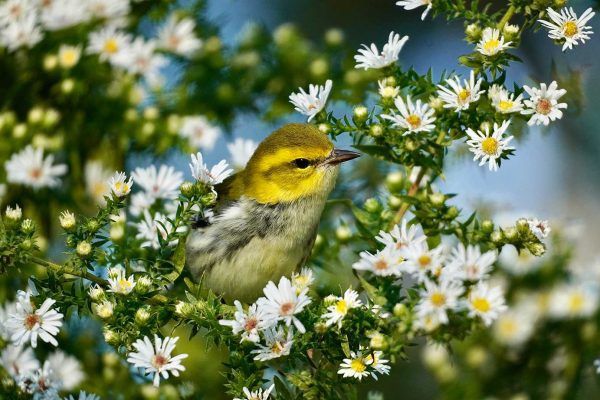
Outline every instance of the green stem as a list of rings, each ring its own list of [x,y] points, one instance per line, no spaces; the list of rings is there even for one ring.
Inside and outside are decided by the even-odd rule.
[[[109,282],[90,273],[86,271],[82,271],[63,265],[56,264],[36,257],[30,257],[29,260],[34,263],[38,264],[58,273],[61,273],[79,277],[89,280],[103,286],[108,286]]]
[[[508,9],[505,14],[499,22],[497,26],[498,30],[502,31],[502,30],[506,24],[514,14],[517,8],[513,5],[511,5]]]

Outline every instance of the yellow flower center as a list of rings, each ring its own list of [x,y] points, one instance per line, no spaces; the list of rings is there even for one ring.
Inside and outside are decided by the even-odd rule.
[[[115,185],[115,191],[120,193],[124,193],[129,191],[129,186],[126,184],[122,182],[117,182]]]
[[[585,303],[585,299],[583,295],[580,293],[573,293],[569,298],[569,303],[568,301],[569,309],[570,311],[575,313],[581,311]]]
[[[406,118],[407,123],[414,129],[419,127],[421,124],[421,118],[413,113]]]
[[[512,336],[515,332],[517,327],[515,321],[510,319],[505,319],[500,322],[499,327],[501,333],[506,336]]]
[[[109,54],[113,54],[117,52],[119,48],[117,40],[114,38],[111,38],[107,39],[104,45],[104,52]]]
[[[536,113],[546,115],[550,113],[552,109],[552,105],[550,101],[550,100],[543,98],[539,100],[538,101],[536,107]]]
[[[271,346],[271,351],[275,354],[280,354],[283,350],[284,349],[281,343],[282,342],[276,341]]]
[[[127,289],[131,289],[132,285],[131,282],[124,278],[120,278],[122,279],[119,279],[118,283],[121,288],[126,290]]]
[[[423,255],[421,255],[418,259],[419,265],[423,268],[427,267],[431,262],[431,258],[429,255],[425,254]]]
[[[62,63],[63,65],[68,67],[72,66],[76,64],[78,59],[78,52],[72,49],[67,49],[62,55]]]
[[[387,270],[389,266],[387,262],[384,260],[379,260],[374,263],[374,268],[377,270]]]
[[[491,39],[484,43],[483,47],[486,51],[491,52],[495,51],[498,47],[499,47],[500,43],[498,39]]]
[[[443,306],[446,302],[445,296],[444,294],[439,292],[434,292],[436,293],[431,294],[430,299],[432,304],[438,307]]]
[[[342,299],[337,302],[336,303],[335,307],[337,312],[341,314],[346,314],[348,310],[348,306],[346,301],[343,299]]]
[[[484,313],[489,311],[490,309],[490,304],[488,300],[484,298],[479,297],[474,299],[473,299],[471,303],[474,309],[480,312]]]
[[[567,37],[572,37],[577,34],[579,30],[578,29],[577,23],[574,21],[568,21],[564,23],[563,28],[563,34]]]
[[[512,109],[513,107],[513,102],[509,100],[503,100],[498,103],[498,108],[503,111],[507,111]]]
[[[283,315],[287,315],[294,309],[293,304],[288,302],[281,305],[281,314]]]
[[[362,359],[355,359],[351,361],[351,366],[350,364],[351,369],[357,372],[361,373],[365,371],[367,367]]]
[[[471,93],[469,90],[465,89],[462,89],[457,95],[458,100],[460,104],[464,104],[465,103],[469,100]]]
[[[498,142],[495,138],[492,137],[488,137],[482,141],[481,146],[483,152],[488,155],[496,155],[498,150],[499,143]]]
[[[151,362],[152,366],[158,369],[162,368],[164,365],[168,363],[168,358],[161,354],[157,354],[152,357],[152,358]]]

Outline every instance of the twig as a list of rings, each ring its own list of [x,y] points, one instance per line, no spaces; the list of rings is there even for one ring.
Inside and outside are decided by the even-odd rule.
[[[511,18],[514,14],[517,8],[513,5],[511,5],[508,9],[505,14],[499,22],[497,26],[497,29],[501,31]]]
[[[86,271],[80,271],[71,267],[66,266],[57,264],[35,257],[30,257],[29,260],[37,264],[45,267],[56,272],[70,275],[80,277],[86,279],[103,286],[108,286],[109,282],[106,280],[98,277]]]

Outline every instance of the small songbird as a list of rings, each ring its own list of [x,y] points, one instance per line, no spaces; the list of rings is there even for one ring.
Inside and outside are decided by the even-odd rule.
[[[229,300],[236,299],[250,303],[260,296],[265,285],[270,281],[277,281],[284,275],[288,276],[303,266],[310,254],[315,240],[320,219],[327,197],[335,185],[340,163],[358,157],[356,152],[336,149],[326,135],[311,124],[288,124],[274,132],[260,143],[244,170],[233,175],[215,187],[219,199],[211,222],[191,231],[186,244],[187,263],[195,279],[202,279],[204,284],[214,292]]]

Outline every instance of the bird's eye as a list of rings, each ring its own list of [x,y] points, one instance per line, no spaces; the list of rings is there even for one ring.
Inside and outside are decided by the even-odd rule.
[[[301,169],[303,169],[307,168],[310,164],[310,163],[307,159],[301,158],[297,158],[299,159],[296,159],[292,162],[296,165],[295,166]]]

